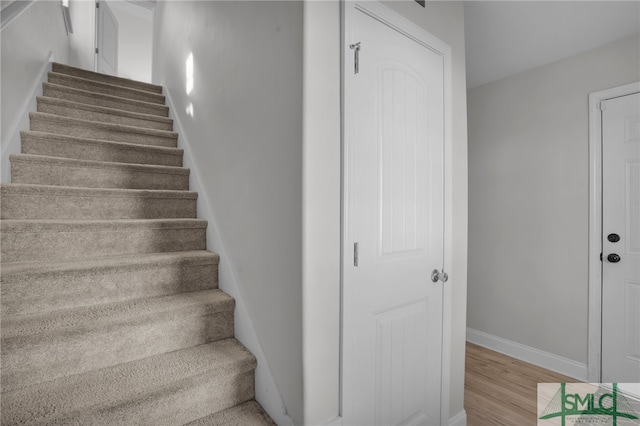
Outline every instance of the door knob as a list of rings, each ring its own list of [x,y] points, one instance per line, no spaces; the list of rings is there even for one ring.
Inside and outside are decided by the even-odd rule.
[[[432,282],[436,283],[439,279],[443,282],[447,282],[448,280],[448,274],[445,272],[440,272],[436,269],[435,268],[432,272],[431,277]]]
[[[612,253],[607,256],[607,260],[612,263],[618,263],[621,259],[621,258],[618,254]]]

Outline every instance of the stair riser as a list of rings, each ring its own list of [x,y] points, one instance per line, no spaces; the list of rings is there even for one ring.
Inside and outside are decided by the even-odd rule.
[[[169,426],[180,425],[191,422],[213,412],[218,412],[250,400],[255,397],[254,370],[228,377],[219,377],[213,374],[191,379],[171,389],[167,389],[164,393],[126,404],[104,411],[89,413],[78,418],[65,419],[64,423],[79,426],[89,424],[99,426],[113,426],[113,419],[122,419],[121,424],[130,424],[154,426]]]
[[[67,117],[93,121],[139,127],[158,130],[172,131],[174,126],[170,123],[142,119],[94,111],[90,111],[85,109],[79,109],[71,107],[58,105],[54,105],[44,102],[38,102],[37,111]]]
[[[19,219],[23,220],[32,219],[68,220],[87,219],[147,219],[196,218],[197,199],[182,199],[103,196],[99,193],[95,196],[75,195],[18,193],[2,191],[1,219]]]
[[[111,407],[98,407],[74,412],[52,413],[48,416],[39,416],[28,411],[19,411],[14,408],[19,404],[12,403],[13,394],[9,394],[2,400],[2,424],[51,424],[71,426],[83,426],[88,425],[101,426],[123,425],[130,424],[155,426],[184,424],[213,412],[217,412],[255,398],[254,369],[247,371],[240,371],[225,375],[218,374],[214,371],[209,371],[196,377],[180,381],[176,385],[164,388],[154,393],[141,395],[137,398]]]
[[[35,117],[30,118],[30,130],[82,138],[104,140],[154,146],[170,147],[175,148],[177,145],[177,137],[166,137],[141,133],[132,133],[125,128],[121,129],[114,129],[92,126],[91,122],[85,123],[81,123],[67,122],[63,120],[54,120],[49,118]]]
[[[21,338],[2,338],[2,381],[4,389],[13,390],[65,376],[81,373],[143,358],[228,338],[233,336],[233,312],[231,304],[231,310],[200,316],[195,315],[191,312],[178,312],[147,318],[137,323],[128,323],[108,326],[108,328],[87,331],[71,335],[59,334]]]
[[[151,114],[166,117],[168,117],[168,108],[162,105],[149,103],[144,103],[119,99],[108,95],[93,94],[64,86],[57,86],[46,84],[43,85],[43,95],[45,96],[93,105],[146,114]]]
[[[81,232],[10,232],[3,230],[1,251],[3,262],[77,259],[104,256],[184,251],[191,250],[204,250],[206,246],[205,228],[187,228],[185,229],[114,229],[88,230]]]
[[[49,73],[48,82],[54,84],[62,85],[96,93],[100,93],[130,99],[159,104],[164,104],[164,96],[148,92],[140,91],[120,86],[111,85],[84,79],[79,79],[59,74]]]
[[[182,154],[176,155],[167,153],[146,151],[116,144],[84,142],[72,139],[64,140],[53,139],[45,140],[23,135],[22,138],[22,152],[26,154],[41,155],[62,158],[138,164],[150,164],[181,167],[183,162]]]
[[[99,168],[88,166],[65,167],[64,165],[41,162],[25,162],[13,160],[12,165],[12,183],[19,183],[96,188],[117,188],[171,190],[188,190],[189,184],[189,176],[182,174],[159,173],[137,169],[107,168]]]
[[[186,292],[218,288],[217,264],[170,264],[159,263],[135,268],[116,267],[87,271],[66,271],[44,274],[27,274],[16,277],[3,277],[2,316],[34,314],[92,305],[122,302],[129,300],[164,296]]]
[[[160,86],[123,78],[110,76],[72,67],[57,63],[52,63],[52,71],[57,73],[64,74],[100,82],[147,91],[162,94],[162,87]]]

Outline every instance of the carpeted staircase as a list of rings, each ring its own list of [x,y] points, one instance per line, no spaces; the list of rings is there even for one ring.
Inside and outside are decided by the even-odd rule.
[[[1,185],[1,424],[128,425],[274,425],[271,419],[254,400],[255,358],[234,337],[234,299],[217,288],[218,255],[205,250],[206,221],[196,218],[197,193],[189,192],[189,170],[182,167],[182,157],[160,86],[107,76],[55,63],[34,112],[30,113],[30,131],[22,132],[22,153],[11,156],[12,183]]]

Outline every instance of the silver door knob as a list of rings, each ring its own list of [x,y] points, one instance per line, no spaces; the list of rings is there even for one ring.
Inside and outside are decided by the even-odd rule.
[[[440,272],[436,269],[435,268],[432,272],[431,277],[432,282],[436,282],[439,280],[443,282],[443,283],[448,281],[448,275],[445,271]]]

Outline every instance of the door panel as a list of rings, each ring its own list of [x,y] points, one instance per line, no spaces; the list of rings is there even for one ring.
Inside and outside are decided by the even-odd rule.
[[[345,90],[345,241],[343,303],[343,416],[345,425],[431,425],[440,423],[442,341],[443,283],[430,280],[431,270],[443,268],[444,216],[444,64],[442,55],[358,9],[353,9],[346,44],[360,43],[358,52],[359,68],[355,74],[356,50],[349,50],[351,63],[346,63]],[[357,267],[352,249],[356,242],[358,249]]]
[[[602,114],[603,208],[602,319],[602,382],[640,382],[640,94],[634,94],[604,101]],[[619,241],[609,241],[609,234],[619,234]],[[608,258],[613,254],[619,255],[620,261]]]
[[[98,17],[98,47],[97,60],[98,72],[111,75],[117,75],[118,71],[118,22],[115,16],[105,1],[100,1],[97,11]]]

